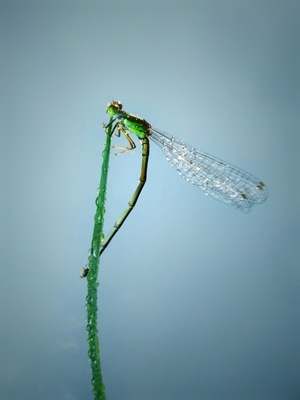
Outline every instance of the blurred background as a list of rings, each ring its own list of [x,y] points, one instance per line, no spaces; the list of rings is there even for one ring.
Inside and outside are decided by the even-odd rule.
[[[158,147],[152,146],[147,183],[134,211],[103,254],[100,267],[98,300],[102,371],[108,400],[199,400],[300,400],[299,237],[299,91],[300,87],[299,38],[300,5],[298,1],[243,0],[129,1],[10,0],[0,2],[1,60],[1,187],[1,293],[0,398],[7,400],[92,400],[91,373],[87,354],[85,301],[86,281],[79,278],[79,270],[86,263],[90,246],[105,136],[101,124],[109,120],[105,112],[107,103],[114,99],[122,101],[125,110],[147,119],[152,125],[180,138],[194,146],[249,171],[267,184],[268,200],[245,214],[210,198],[178,176]],[[137,150],[111,158],[106,208],[105,233],[125,208],[136,186],[139,174],[141,149],[137,140]],[[115,137],[114,144],[124,144],[124,139]]]

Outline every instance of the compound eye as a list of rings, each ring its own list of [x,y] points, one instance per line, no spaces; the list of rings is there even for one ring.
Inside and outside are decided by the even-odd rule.
[[[119,101],[112,101],[111,105],[114,107],[117,112],[121,111],[122,109],[122,103]]]
[[[114,115],[118,113],[122,110],[122,103],[119,101],[113,101],[110,103],[108,103],[106,112],[111,115]]]

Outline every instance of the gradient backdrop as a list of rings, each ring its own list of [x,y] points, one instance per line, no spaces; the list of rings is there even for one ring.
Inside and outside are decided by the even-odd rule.
[[[126,110],[146,118],[155,126],[181,138],[196,147],[241,167],[262,179],[268,187],[269,199],[246,215],[206,196],[180,178],[168,164],[159,148],[151,147],[148,181],[135,210],[102,256],[99,280],[99,321],[102,369],[108,400],[300,400],[299,235],[299,70],[300,1],[244,0],[131,1],[2,0],[0,9],[1,51],[1,139],[2,143],[1,254],[0,399],[7,400],[85,400],[93,399],[85,329],[86,280],[79,280],[79,271],[88,259],[104,138],[101,122],[107,121],[106,104],[113,99],[121,100]],[[105,232],[109,230],[126,205],[136,185],[139,172],[140,148],[137,141],[137,151],[111,158]]]

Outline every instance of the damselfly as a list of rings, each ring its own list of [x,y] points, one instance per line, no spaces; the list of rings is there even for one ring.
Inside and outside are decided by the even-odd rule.
[[[263,203],[267,197],[267,191],[264,183],[252,175],[239,168],[210,155],[200,151],[189,145],[183,141],[160,130],[154,127],[144,119],[124,111],[121,101],[113,101],[108,104],[106,112],[112,117],[111,121],[104,127],[106,132],[109,127],[112,133],[117,136],[124,135],[128,142],[129,147],[113,146],[124,151],[133,150],[136,146],[130,135],[136,135],[141,142],[142,146],[142,162],[139,183],[129,203],[127,208],[115,224],[113,230],[102,242],[100,253],[101,254],[117,231],[121,226],[135,205],[146,181],[149,153],[149,138],[161,148],[170,164],[174,167],[181,176],[199,188],[206,194],[226,204],[231,205],[245,213],[249,212],[253,205]]]

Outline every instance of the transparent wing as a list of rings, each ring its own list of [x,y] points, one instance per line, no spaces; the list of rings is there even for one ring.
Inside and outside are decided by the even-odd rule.
[[[249,212],[253,204],[263,203],[267,197],[267,191],[264,183],[252,175],[234,166],[203,152],[201,152],[187,144],[181,140],[155,128],[151,128],[151,132],[150,139],[158,145],[165,154],[167,159],[181,176],[205,192],[205,193],[226,204],[230,204],[245,213]]]

